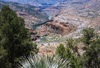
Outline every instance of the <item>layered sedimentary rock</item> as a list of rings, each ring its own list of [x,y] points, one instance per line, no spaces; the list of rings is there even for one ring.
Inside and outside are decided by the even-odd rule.
[[[46,32],[55,33],[63,35],[65,35],[71,32],[75,31],[76,27],[75,29],[75,25],[74,27],[73,25],[66,22],[67,23],[63,22],[53,21],[55,22],[48,22],[41,28],[44,29],[44,33],[46,30]]]
[[[74,33],[74,37],[76,35],[85,28],[89,26],[90,23],[92,18],[83,16],[83,17],[79,15],[67,14],[68,13],[63,13],[61,14],[55,15],[55,17],[54,17],[50,20],[44,25],[43,24],[42,28],[39,29],[40,34],[41,36],[46,35],[50,35],[50,33],[54,33],[54,35],[57,34],[63,35],[63,36],[67,35],[66,36],[70,34],[73,35]]]

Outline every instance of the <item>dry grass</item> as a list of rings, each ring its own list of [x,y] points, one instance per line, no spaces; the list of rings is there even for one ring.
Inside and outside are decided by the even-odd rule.
[[[46,45],[38,46],[39,50],[39,53],[43,55],[46,55],[44,54],[49,55],[54,55],[56,50],[57,46],[59,46],[59,44],[51,44],[53,45],[44,46]]]

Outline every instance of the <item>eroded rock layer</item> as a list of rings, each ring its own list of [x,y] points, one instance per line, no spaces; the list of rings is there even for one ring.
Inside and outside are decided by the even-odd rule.
[[[62,22],[54,21],[52,22],[48,22],[41,28],[44,29],[44,32],[57,33],[58,34],[65,35],[71,32],[75,31],[76,27],[75,29],[75,25],[74,27],[73,25],[68,23],[69,22]],[[43,32],[43,31],[42,30],[42,32]]]

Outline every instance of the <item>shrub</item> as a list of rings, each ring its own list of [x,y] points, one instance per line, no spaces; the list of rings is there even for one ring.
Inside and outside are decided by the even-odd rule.
[[[22,66],[19,67],[21,68],[66,68],[66,66],[67,62],[63,61],[62,60],[60,57],[56,56],[45,56],[35,55],[34,57],[30,57],[26,60],[24,62],[20,62]]]

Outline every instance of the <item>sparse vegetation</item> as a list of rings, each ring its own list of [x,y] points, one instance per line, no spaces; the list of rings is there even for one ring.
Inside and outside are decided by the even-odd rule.
[[[65,47],[64,48],[64,45],[62,49],[61,45],[58,47],[56,51],[58,52],[56,53],[62,57],[60,58],[66,59],[70,59],[70,60],[69,64],[71,68],[99,68],[100,66],[100,43],[99,45],[100,41],[100,38],[96,37],[97,35],[98,34],[94,33],[94,29],[92,28],[87,28],[83,30],[83,37],[80,38],[81,41],[79,41],[85,45],[81,48],[79,48],[84,51],[82,55],[78,50],[79,50],[79,49],[76,45],[75,43],[77,42],[78,44],[79,40],[78,42],[75,40],[71,39],[67,40],[67,47]],[[61,52],[62,51],[64,52]]]
[[[81,37],[77,39],[68,39],[66,43],[67,45],[66,47],[62,44],[59,45],[56,50],[56,54],[54,55],[57,55],[62,58],[62,64],[65,59],[67,63],[67,64],[65,68],[99,68],[100,66],[100,46],[99,42],[100,44],[100,39],[97,33],[95,33],[93,28],[87,28],[83,30],[82,33],[83,33],[82,37]],[[82,50],[82,52],[79,51]],[[78,46],[80,45],[81,47]]]

